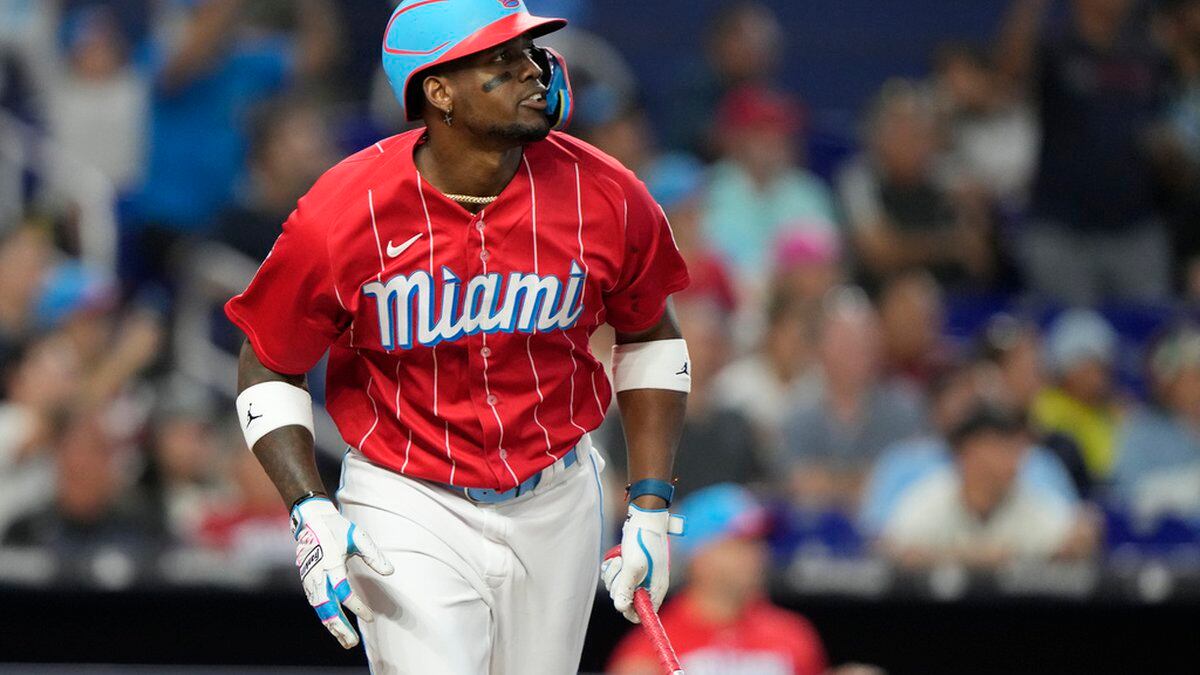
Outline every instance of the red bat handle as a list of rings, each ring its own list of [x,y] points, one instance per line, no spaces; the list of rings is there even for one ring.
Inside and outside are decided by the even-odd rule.
[[[685,675],[677,656],[654,609],[652,600],[646,588],[637,588],[634,594],[633,605],[641,621],[641,626],[650,640],[664,668],[667,675]],[[620,555],[620,545],[609,550],[603,558],[606,560]]]
[[[667,675],[684,675],[677,656],[653,607],[653,603],[648,591],[643,588],[638,588],[635,592],[633,602],[636,611],[641,621],[642,626],[655,649]]]

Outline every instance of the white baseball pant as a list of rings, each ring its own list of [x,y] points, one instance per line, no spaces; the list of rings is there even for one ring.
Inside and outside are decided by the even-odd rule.
[[[561,460],[546,469],[536,489],[499,504],[477,504],[451,488],[408,477],[373,464],[353,450],[346,457],[338,496],[343,514],[371,535],[397,571],[388,577],[381,577],[353,558],[348,575],[355,590],[375,613],[375,621],[358,623],[374,675],[410,674],[425,675],[560,675],[577,672],[586,629],[595,595],[602,549],[602,459],[586,435],[577,447],[579,461],[567,468]]]

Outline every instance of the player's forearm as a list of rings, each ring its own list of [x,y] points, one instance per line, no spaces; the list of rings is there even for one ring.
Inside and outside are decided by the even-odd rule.
[[[656,479],[671,482],[675,451],[680,438],[685,417],[687,394],[679,391],[647,388],[625,390],[617,394],[628,450],[628,480],[631,484],[643,479]],[[658,340],[678,339],[682,337],[672,313],[669,309],[658,324],[647,331],[636,334],[617,333],[616,340],[619,345]],[[656,496],[646,495],[633,500],[639,507],[656,509],[665,506],[665,501]]]
[[[681,434],[686,405],[686,393],[654,389],[639,389],[620,392],[618,397],[628,449],[628,480],[631,484],[643,479],[656,479],[671,482],[675,451]],[[665,501],[658,497],[647,495],[633,501],[640,507],[657,509],[665,506]]]
[[[293,425],[273,430],[257,441],[252,450],[279,492],[285,504],[290,507],[296,499],[308,492],[321,493],[325,490],[316,466],[313,439],[308,430],[302,427]],[[305,377],[278,373],[263,365],[247,341],[243,346],[239,357],[238,384],[239,393],[254,385],[269,382],[284,382],[295,387],[306,388]]]

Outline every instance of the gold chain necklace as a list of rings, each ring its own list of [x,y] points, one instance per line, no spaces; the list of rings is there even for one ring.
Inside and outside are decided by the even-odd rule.
[[[443,193],[445,197],[457,202],[478,205],[488,205],[495,201],[499,195],[485,197],[460,194],[447,193]]]

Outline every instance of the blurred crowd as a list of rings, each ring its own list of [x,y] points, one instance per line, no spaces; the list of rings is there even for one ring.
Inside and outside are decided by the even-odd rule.
[[[988,41],[948,41],[929,55],[926,77],[887,79],[859,114],[858,133],[831,145],[799,92],[781,82],[789,32],[766,3],[726,3],[710,18],[702,53],[673,78],[668,119],[655,119],[635,71],[612,45],[587,29],[588,2],[529,1],[534,11],[583,19],[547,39],[569,62],[576,99],[572,131],[635,170],[668,215],[693,281],[674,303],[693,358],[693,389],[677,465],[679,496],[709,525],[680,551],[695,588],[686,617],[720,616],[756,596],[769,569],[801,556],[881,557],[904,569],[953,564],[980,570],[1029,561],[1195,560],[1200,544],[1200,127],[1200,0],[1013,0]],[[254,265],[265,256],[296,199],[338,158],[403,128],[378,64],[378,38],[394,3],[379,0],[0,0],[0,542],[62,551],[195,549],[267,564],[291,564],[286,513],[232,420],[231,393],[192,383],[177,371],[184,263],[199,244],[217,244]],[[743,638],[783,631],[816,673],[825,661],[811,627],[763,608]],[[616,409],[595,436],[621,472],[625,443]],[[94,177],[116,224],[97,245]],[[230,331],[214,313],[213,340],[231,348]],[[612,335],[600,332],[593,348],[606,355]],[[643,646],[627,645],[631,673]]]

